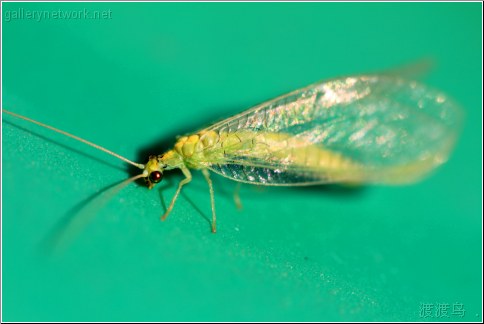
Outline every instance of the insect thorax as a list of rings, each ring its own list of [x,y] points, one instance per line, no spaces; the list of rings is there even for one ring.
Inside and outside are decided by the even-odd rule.
[[[199,168],[203,167],[203,163],[206,159],[202,153],[208,148],[216,146],[219,143],[220,137],[218,133],[214,131],[203,131],[197,134],[186,136],[179,138],[174,147],[173,153],[179,156],[183,159],[184,163],[188,165],[193,168]],[[210,157],[215,159],[215,156]]]

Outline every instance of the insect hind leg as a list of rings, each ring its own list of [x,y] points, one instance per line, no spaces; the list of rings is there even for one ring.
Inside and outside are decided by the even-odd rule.
[[[240,196],[241,182],[237,182],[236,186],[233,193],[233,199],[235,204],[237,208],[237,209],[242,210],[243,208],[243,207]]]
[[[203,169],[201,170],[209,187],[211,203],[212,213],[212,233],[216,233],[216,214],[215,210],[214,193],[213,186],[209,171],[207,169]]]

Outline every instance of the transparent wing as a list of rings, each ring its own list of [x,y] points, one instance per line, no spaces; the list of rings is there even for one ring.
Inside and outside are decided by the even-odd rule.
[[[271,185],[286,185],[323,183],[344,181],[396,183],[414,181],[446,160],[456,139],[461,119],[461,112],[457,105],[444,94],[417,82],[405,80],[391,75],[368,75],[370,76],[347,77],[314,84],[259,105],[240,114],[215,124],[205,130],[218,132],[220,139],[237,137],[237,141],[228,141],[222,144],[224,155],[212,161],[207,160],[205,166],[217,173],[238,181]],[[208,151],[217,149],[208,147]]]

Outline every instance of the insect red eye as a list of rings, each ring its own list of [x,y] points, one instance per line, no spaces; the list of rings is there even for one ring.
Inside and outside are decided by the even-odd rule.
[[[156,183],[160,182],[162,180],[163,176],[163,174],[159,171],[154,171],[150,173],[149,178],[151,182]]]

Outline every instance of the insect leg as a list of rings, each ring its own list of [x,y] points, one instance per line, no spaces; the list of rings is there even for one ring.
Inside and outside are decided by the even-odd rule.
[[[240,197],[241,182],[237,182],[236,186],[234,190],[233,196],[234,202],[237,208],[240,210],[243,208]]]
[[[192,177],[190,171],[186,168],[181,168],[182,171],[185,176],[185,180],[184,178],[179,184],[176,192],[172,199],[170,204],[168,208],[161,218],[163,222],[168,216],[172,210],[177,199],[180,193],[183,186],[188,183],[192,180]]]
[[[212,181],[210,178],[210,174],[208,170],[207,169],[203,169],[201,170],[207,182],[209,187],[211,203],[212,211],[212,232],[215,233],[216,233],[216,214],[215,210],[214,193],[212,182]]]

